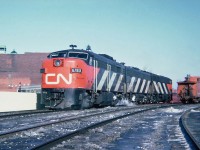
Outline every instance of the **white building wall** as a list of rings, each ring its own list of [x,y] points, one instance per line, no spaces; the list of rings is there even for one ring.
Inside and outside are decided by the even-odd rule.
[[[36,93],[26,93],[10,92],[0,92],[0,112],[12,111],[27,110],[31,110],[36,109],[37,97]]]

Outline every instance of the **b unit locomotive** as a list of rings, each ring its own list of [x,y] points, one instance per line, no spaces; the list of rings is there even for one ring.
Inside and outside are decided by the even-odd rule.
[[[77,109],[93,107],[112,106],[116,105],[120,100],[125,99],[133,102],[140,103],[148,103],[169,102],[171,101],[172,83],[171,79],[135,68],[136,67],[125,66],[124,63],[119,63],[110,56],[103,54],[97,54],[89,50],[75,49],[73,45],[71,45],[72,49],[57,51],[50,54],[48,56],[43,62],[41,71],[42,75],[42,100],[46,107],[55,108],[62,108],[60,109],[68,108]]]

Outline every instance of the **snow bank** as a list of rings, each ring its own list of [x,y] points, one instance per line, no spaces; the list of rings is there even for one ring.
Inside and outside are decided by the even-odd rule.
[[[36,93],[27,93],[11,92],[0,92],[0,112],[13,111],[25,110],[29,110],[36,109],[37,96]]]
[[[127,99],[123,99],[119,101],[116,105],[119,106],[135,106],[135,104],[134,104],[128,100]]]
[[[192,109],[191,112],[200,112],[200,110],[198,110]]]
[[[171,113],[179,113],[184,111],[180,109],[176,109],[172,107],[168,108],[164,111],[166,112]]]

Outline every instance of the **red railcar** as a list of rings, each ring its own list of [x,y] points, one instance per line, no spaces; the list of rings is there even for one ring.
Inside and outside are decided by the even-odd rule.
[[[199,103],[200,101],[200,76],[193,76],[187,75],[187,77],[185,77],[185,80],[180,82],[176,82],[178,83],[178,87],[177,92],[179,96],[181,101],[183,102],[181,103]]]

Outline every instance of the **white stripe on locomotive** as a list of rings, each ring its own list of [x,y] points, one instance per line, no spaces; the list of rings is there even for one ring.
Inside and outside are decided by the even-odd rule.
[[[138,78],[137,83],[134,90],[135,94],[138,90],[138,88],[141,80],[142,79]]]
[[[153,83],[157,93],[159,94],[160,93],[157,85],[155,81],[153,81]]]
[[[122,74],[120,75],[115,88],[114,91],[118,91],[120,85],[123,78],[123,75]]]
[[[140,89],[140,93],[142,93],[144,88],[144,86],[146,82],[146,80],[144,78],[142,85]]]
[[[128,88],[127,92],[132,92],[133,90],[133,86],[135,79],[135,77],[133,77],[132,76],[131,81]]]
[[[164,93],[164,92],[160,82],[158,82],[158,85],[160,90],[163,95]]]
[[[98,62],[99,61],[93,60],[94,69],[93,80],[94,78],[94,83],[93,88],[94,92],[97,92],[97,74],[98,76],[97,72]]]
[[[168,91],[166,87],[165,83],[163,83],[163,86],[166,94],[168,94]]]
[[[149,88],[151,81],[148,81],[147,84],[145,91],[146,94],[149,90]]]
[[[108,88],[109,92],[111,88],[116,77],[117,73],[113,73],[111,79],[109,81]]]
[[[165,94],[164,93],[168,94],[168,90],[165,83],[159,83],[161,82],[156,83],[156,81],[153,81],[154,86],[156,91],[159,95],[159,93]],[[132,77],[130,83],[128,87],[127,92],[132,92],[133,90],[134,83],[137,82],[135,87],[134,90],[135,94],[137,92],[140,84],[141,78],[136,79],[136,77]],[[144,79],[143,81],[139,92],[142,93],[144,91],[144,93],[148,93],[151,81],[146,80]],[[98,90],[102,90],[103,85],[104,85],[106,80],[108,77],[109,71],[107,70],[105,70],[99,83],[97,88]],[[107,90],[111,91],[110,90],[112,87],[114,82],[117,75],[117,73],[113,73],[110,79],[109,80],[109,81],[108,85]],[[114,91],[118,91],[123,78],[123,76],[121,73],[117,81],[117,83],[115,87]],[[164,91],[163,89],[164,86]],[[146,87],[145,85],[146,83]],[[163,88],[162,86],[163,84]],[[145,89],[145,91],[143,90]]]
[[[102,90],[103,85],[105,82],[105,81],[107,78],[109,71],[105,70],[101,79],[99,83],[97,88],[98,90]]]

